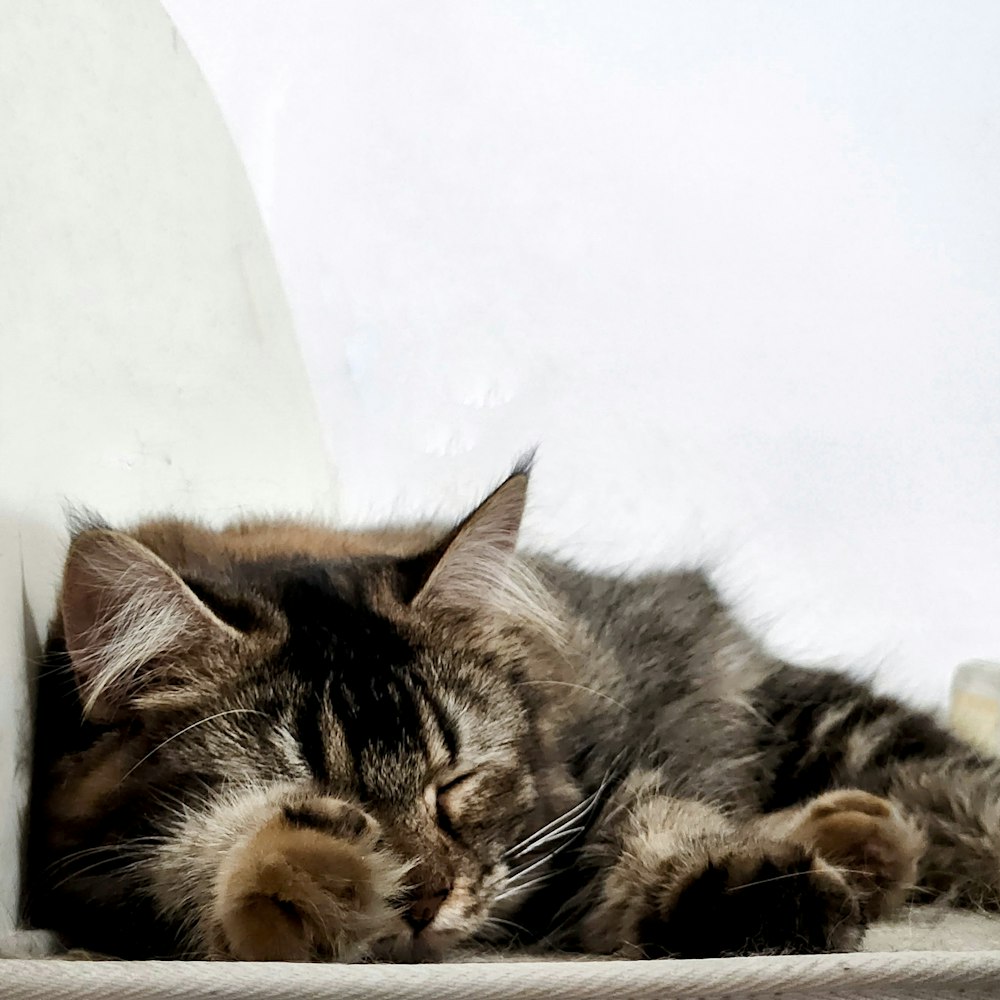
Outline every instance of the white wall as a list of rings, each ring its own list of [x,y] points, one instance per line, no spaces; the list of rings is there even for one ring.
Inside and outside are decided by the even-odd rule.
[[[532,539],[600,564],[657,564],[701,556],[720,564],[729,589],[783,651],[842,657],[927,700],[942,700],[953,664],[969,656],[1000,657],[1000,133],[999,6],[991,0],[801,3],[694,0],[690,2],[326,2],[322,0],[168,0],[167,6],[211,81],[243,155],[275,246],[342,479],[345,510],[352,518],[462,507],[499,476],[519,449],[540,441]]]
[[[115,522],[169,510],[219,521],[250,511],[333,511],[335,497],[329,462],[268,244],[240,161],[196,66],[156,0],[33,0],[0,6],[0,489],[0,943],[15,921],[20,870],[18,839],[29,774],[30,722],[25,662],[33,665],[50,615],[65,540],[64,505],[85,505]]]

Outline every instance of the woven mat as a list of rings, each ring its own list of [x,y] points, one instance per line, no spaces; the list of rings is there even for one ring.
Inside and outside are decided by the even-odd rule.
[[[765,957],[690,961],[629,962],[600,960],[546,961],[513,958],[501,961],[473,955],[454,963],[421,966],[377,965],[358,966],[180,962],[91,962],[19,959],[0,961],[0,996],[5,1000],[174,1000],[203,997],[213,1000],[387,1000],[405,996],[417,1000],[457,1000],[468,997],[532,1000],[583,1000],[612,997],[720,1000],[998,1000],[1000,996],[1000,919],[964,913],[923,910],[895,923],[881,925],[870,932],[865,953],[842,955]]]

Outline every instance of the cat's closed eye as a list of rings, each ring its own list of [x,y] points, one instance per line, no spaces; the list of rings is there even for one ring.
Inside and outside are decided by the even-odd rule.
[[[429,786],[425,794],[429,805],[443,831],[451,836],[456,836],[455,827],[460,820],[464,800],[471,789],[477,772],[472,769],[461,773],[440,784]]]

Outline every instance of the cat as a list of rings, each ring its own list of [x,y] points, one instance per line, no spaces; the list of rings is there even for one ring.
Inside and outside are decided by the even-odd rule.
[[[71,539],[39,689],[28,908],[31,923],[57,931],[65,945],[120,957],[314,961],[433,961],[481,942],[642,958],[820,952],[856,949],[868,924],[914,898],[996,909],[1000,903],[1000,768],[933,721],[843,674],[782,663],[740,626],[700,571],[603,576],[549,558],[515,553],[530,473],[525,464],[450,531],[427,527],[350,532],[287,521],[245,522],[217,531],[179,520],[148,521],[123,532],[93,523]]]

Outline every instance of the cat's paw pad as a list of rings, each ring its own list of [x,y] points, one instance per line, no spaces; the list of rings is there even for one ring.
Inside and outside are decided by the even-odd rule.
[[[852,885],[864,894],[864,908],[867,918],[875,918],[899,903],[915,879],[917,864],[924,847],[924,840],[918,829],[888,800],[857,790],[847,789],[824,794],[806,805],[792,835],[794,839],[837,867]]]
[[[846,950],[855,947],[861,935],[861,918],[854,895],[843,879],[801,846],[777,842],[755,844],[733,852],[714,851],[680,881],[650,888],[644,904],[645,916],[636,925],[634,952],[645,957],[675,957],[696,958],[757,954],[806,953]]]
[[[219,950],[225,956],[245,960],[268,961],[347,961],[358,958],[372,940],[392,930],[398,920],[391,906],[391,897],[398,892],[402,868],[395,859],[377,848],[378,828],[374,821],[353,806],[326,798],[286,805],[282,811],[231,850],[220,868],[215,895],[215,920]]]

